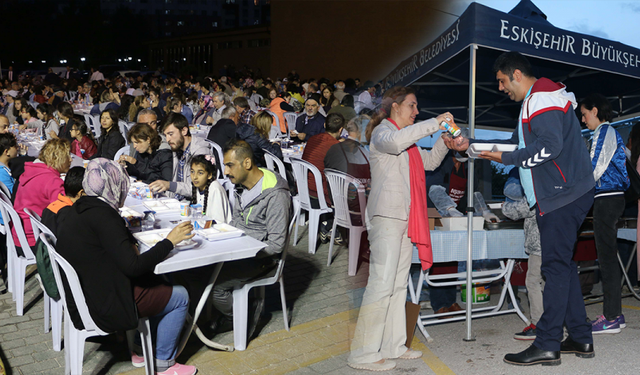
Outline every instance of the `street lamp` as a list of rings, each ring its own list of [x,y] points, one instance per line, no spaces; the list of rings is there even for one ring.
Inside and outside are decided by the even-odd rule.
[[[85,57],[81,57],[80,60],[81,62],[85,62],[86,58],[85,60]]]

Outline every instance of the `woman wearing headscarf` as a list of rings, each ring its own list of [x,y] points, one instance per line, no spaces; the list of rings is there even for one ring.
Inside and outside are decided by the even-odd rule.
[[[412,89],[405,87],[395,87],[386,93],[380,109],[368,124],[366,135],[370,143],[371,189],[367,209],[367,223],[370,245],[369,275],[347,364],[353,368],[374,371],[383,371],[392,369],[397,365],[393,359],[416,359],[422,356],[421,352],[405,347],[406,335],[405,307],[409,269],[411,264],[413,243],[418,247],[423,269],[429,269],[432,263],[431,244],[427,212],[425,170],[434,170],[440,165],[448,151],[442,139],[437,140],[431,151],[420,150],[415,144],[419,139],[437,132],[440,128],[439,124],[446,119],[451,123],[453,116],[449,113],[442,114],[435,118],[414,125],[415,118],[419,113],[417,100]]]
[[[211,96],[207,95],[203,95],[200,100],[200,109],[194,117],[194,123],[199,124],[206,124],[206,120],[207,114],[213,107],[213,102]]]
[[[196,368],[175,363],[180,333],[184,323],[188,307],[188,293],[183,287],[167,285],[152,272],[155,266],[166,258],[175,245],[184,240],[192,238],[192,225],[188,222],[180,223],[165,238],[143,254],[139,253],[136,241],[120,216],[118,209],[123,206],[130,186],[129,176],[117,162],[100,157],[89,162],[83,181],[83,188],[87,195],[82,197],[71,207],[65,220],[58,226],[57,250],[76,269],[90,314],[98,327],[106,332],[130,330],[137,327],[139,317],[150,317],[155,345],[155,357],[156,374],[195,374]],[[73,324],[80,328],[81,323],[77,310],[70,306],[69,311]],[[134,352],[131,359],[135,366],[143,363],[143,359]]]

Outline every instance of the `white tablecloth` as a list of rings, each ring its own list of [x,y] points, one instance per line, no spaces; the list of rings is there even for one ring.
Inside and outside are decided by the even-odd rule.
[[[635,228],[620,228],[619,230],[618,228],[617,238],[629,241],[636,242],[637,236],[636,238],[637,229]]]
[[[157,265],[154,271],[156,274],[160,274],[204,266],[226,261],[251,258],[267,245],[251,237],[244,235],[240,237],[230,239],[215,241],[209,241],[197,235],[195,238],[199,244],[194,248],[186,250],[175,250],[162,262]],[[180,216],[179,212],[175,211],[156,214],[156,228],[172,228],[176,225],[170,221],[182,221],[189,220],[189,218]],[[126,206],[135,210],[141,213],[148,210],[142,203],[144,201],[128,196],[125,202]]]

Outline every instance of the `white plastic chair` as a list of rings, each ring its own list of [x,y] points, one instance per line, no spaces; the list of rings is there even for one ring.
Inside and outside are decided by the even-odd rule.
[[[234,346],[235,350],[242,351],[246,349],[247,343],[247,327],[249,304],[249,293],[252,288],[257,287],[262,287],[260,291],[262,299],[264,296],[264,286],[271,285],[279,283],[285,330],[290,331],[286,301],[286,297],[284,287],[283,270],[288,250],[290,237],[296,218],[293,214],[289,225],[284,248],[277,266],[276,272],[273,276],[256,280],[241,287],[233,291],[233,316]],[[294,212],[298,209],[299,202],[292,201]]]
[[[42,232],[39,238],[46,244],[57,286],[60,292],[61,298],[65,305],[64,343],[65,353],[65,375],[81,375],[84,352],[84,345],[87,338],[97,336],[105,336],[109,334],[98,327],[92,319],[87,306],[79,279],[75,270],[55,249],[55,239]],[[141,338],[143,353],[147,375],[155,374],[155,366],[153,354],[153,348],[150,325],[148,318],[140,318],[138,328]],[[75,327],[70,317],[64,286],[62,281],[60,269],[64,272],[71,294],[76,306],[77,311],[80,316],[84,329],[80,330]]]
[[[265,163],[266,161],[267,168],[273,171],[276,171],[275,167],[277,166],[277,171],[285,180],[287,179],[285,167],[283,162],[275,155],[266,149],[262,149],[264,153]]]
[[[115,155],[113,160],[116,161],[118,161],[121,155],[128,155],[130,151],[130,147],[131,146],[127,145],[118,150]]]
[[[7,229],[6,238],[8,261],[8,267],[12,267],[9,274],[10,280],[10,284],[13,283],[12,291],[13,295],[13,299],[16,303],[16,313],[19,317],[23,315],[24,301],[24,294],[26,271],[27,266],[37,263],[35,257],[29,245],[19,216],[13,207],[9,198],[4,193],[0,193],[0,206],[2,206],[2,215],[5,223],[5,227],[10,228],[7,223],[12,222],[19,240],[19,244],[23,252],[23,256],[18,255],[11,231]]]
[[[119,130],[123,137],[125,141],[125,144],[128,145],[127,135],[129,130],[129,126],[127,122],[123,120],[119,120],[118,122]]]
[[[334,169],[325,169],[325,174],[331,190],[334,212],[335,213],[329,250],[327,266],[331,265],[334,242],[337,226],[345,228],[349,230],[349,255],[348,276],[355,276],[357,271],[360,244],[362,233],[366,231],[365,218],[366,205],[365,188],[357,179],[350,175]],[[357,190],[357,194],[360,210],[360,212],[352,212],[360,216],[362,225],[358,226],[353,224],[351,220],[351,213],[348,203],[349,185],[354,185]]]
[[[48,295],[44,289],[44,329],[45,333],[48,333],[50,329],[50,319],[51,321],[53,347],[54,351],[61,351],[63,308],[63,300],[56,301]],[[39,238],[40,233],[45,233],[55,240],[55,235],[41,221],[41,217],[35,212],[28,208],[24,208],[24,212],[29,216],[35,238]]]
[[[92,129],[95,138],[99,137],[101,133],[101,127],[99,122],[100,121],[96,122],[95,117],[90,115],[91,114],[85,114],[84,116],[86,124]]]
[[[223,159],[224,161],[223,151],[220,145],[219,145],[215,142],[207,138],[204,138],[205,141],[208,142],[211,147],[211,152],[216,152],[218,156],[220,161],[220,165],[217,166],[219,171],[219,178],[223,178],[224,180],[224,164]]]
[[[298,118],[298,114],[295,112],[284,112],[284,117],[287,123],[287,126],[289,134],[293,130],[295,130],[297,118]]]
[[[94,129],[97,134],[96,137],[100,137],[101,133],[101,128],[100,115],[98,114],[99,115],[94,115],[92,116],[94,125]]]
[[[298,198],[300,202],[300,206],[294,213],[298,222],[300,218],[301,210],[306,210],[309,214],[309,226],[308,230],[309,244],[309,253],[315,254],[319,223],[320,216],[325,213],[333,212],[332,208],[328,207],[325,198],[324,194],[322,174],[313,164],[298,158],[290,158],[298,192]],[[309,171],[313,174],[316,186],[320,208],[315,209],[311,207],[308,183],[308,175]],[[297,245],[297,240],[298,224],[295,229],[293,246]]]
[[[273,124],[271,128],[269,137],[270,139],[277,138],[282,138],[286,136],[287,135],[283,134],[280,128],[279,118],[274,112],[267,110],[264,111],[271,115],[274,119]]]
[[[13,294],[12,269],[12,257],[8,256],[7,263],[7,270],[6,281],[7,285],[4,285],[8,291]],[[8,198],[11,194],[8,188],[4,183],[0,182],[0,189]],[[0,224],[0,234],[6,235],[8,231],[9,226],[4,224]],[[3,209],[0,205],[0,213]],[[3,220],[4,222],[4,215]]]

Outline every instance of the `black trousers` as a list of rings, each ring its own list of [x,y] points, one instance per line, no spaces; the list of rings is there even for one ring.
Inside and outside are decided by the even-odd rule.
[[[618,252],[617,241],[617,223],[623,212],[625,207],[625,200],[624,195],[614,195],[612,196],[599,197],[594,200],[593,210],[594,234],[598,260],[600,267],[602,284],[604,297],[603,308],[603,314],[607,320],[611,321],[617,318],[621,313],[621,288],[620,283],[621,277],[621,271],[617,256]]]
[[[544,311],[537,325],[537,335],[534,345],[542,350],[559,351],[561,341],[563,337],[563,323],[567,326],[570,335],[575,342],[582,343],[593,343],[591,325],[587,320],[586,312],[577,271],[576,263],[572,259],[578,231],[593,203],[594,189],[574,201],[562,207],[543,215],[537,214],[536,219],[540,231],[542,255],[541,271],[546,281],[543,296]]]

